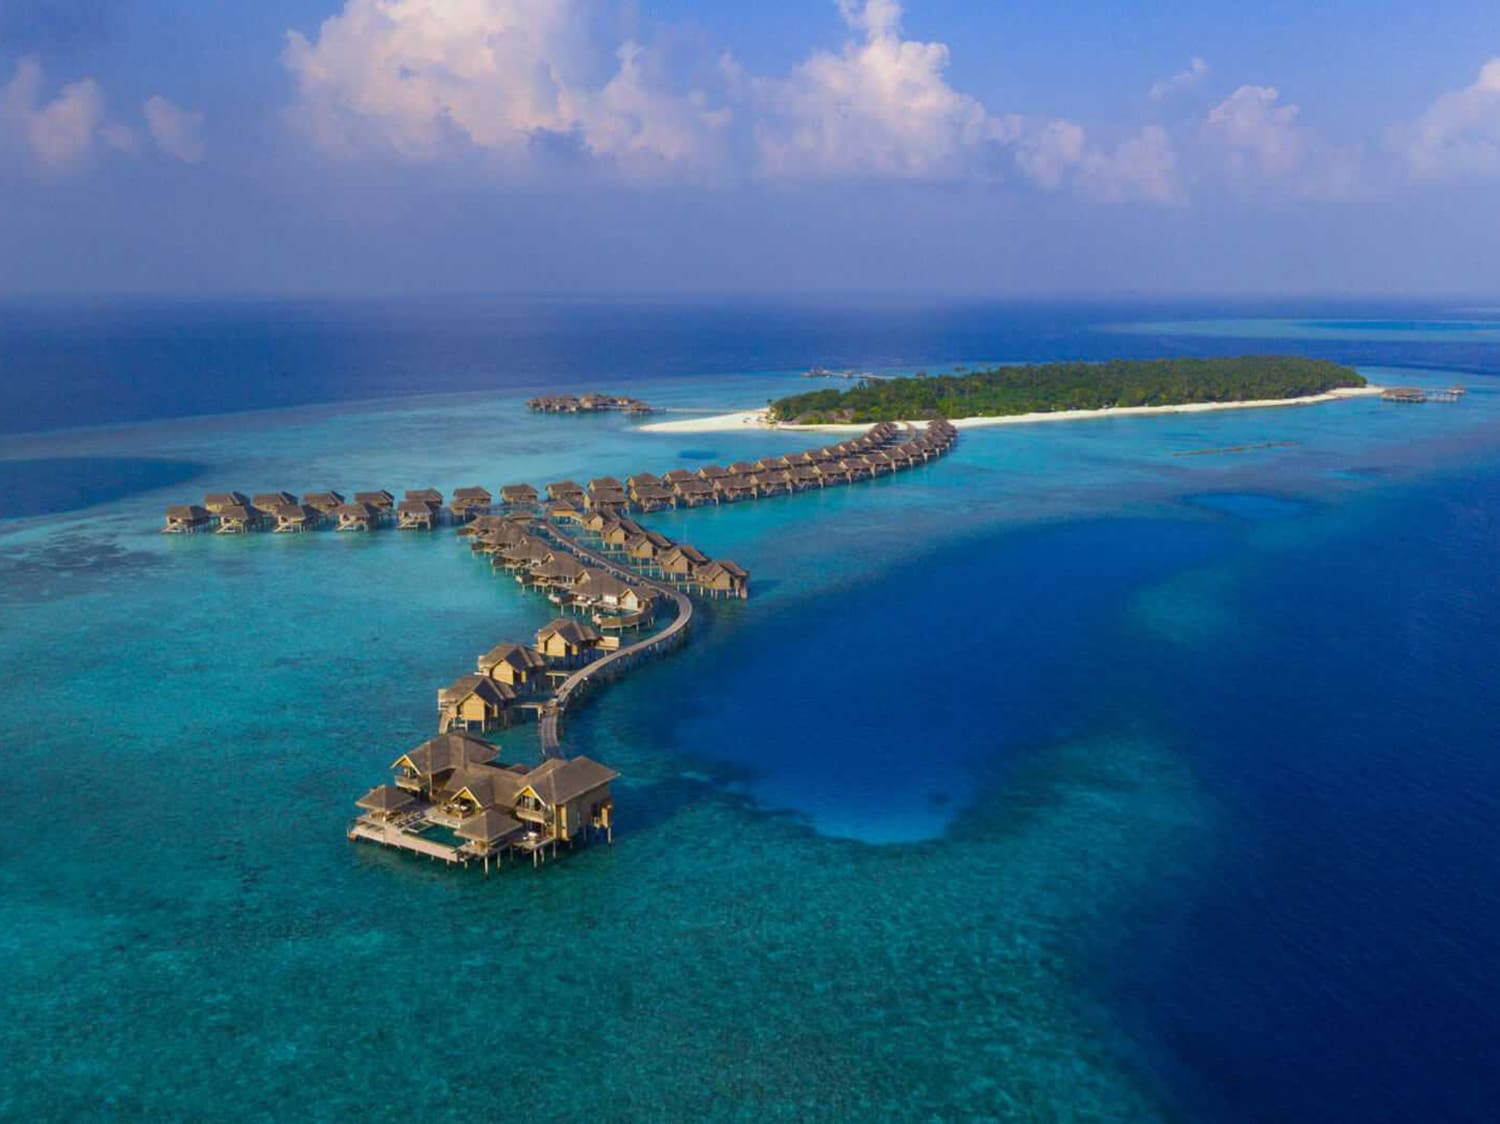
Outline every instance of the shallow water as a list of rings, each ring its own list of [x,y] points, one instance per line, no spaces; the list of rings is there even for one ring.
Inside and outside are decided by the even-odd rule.
[[[1462,405],[1401,408],[1370,402],[967,431],[951,458],[893,479],[647,521],[752,570],[752,600],[711,606],[691,646],[603,692],[565,725],[565,742],[620,769],[618,843],[484,880],[345,841],[350,802],[434,724],[433,692],[499,639],[525,637],[550,614],[446,535],[160,536],[161,506],[214,490],[452,486],[652,471],[806,446],[805,434],[639,434],[623,419],[530,417],[516,391],[327,405],[6,438],[0,457],[121,458],[197,466],[194,479],[8,522],[0,534],[0,751],[11,779],[10,830],[0,837],[0,937],[12,969],[1,1029],[0,1115],[31,1118],[248,1116],[473,1118],[503,1089],[569,1090],[537,1113],[623,1119],[1337,1119],[1482,1118],[1493,1098],[1481,1047],[1496,1031],[1485,958],[1497,932],[1493,680],[1500,647],[1500,397],[1481,381]],[[785,373],[631,380],[631,391],[676,408],[748,406],[807,383]],[[535,760],[535,731],[523,726],[500,739],[506,759]],[[1437,368],[1399,371],[1400,382],[1452,382]],[[1185,457],[1180,452],[1275,443],[1241,453]]]

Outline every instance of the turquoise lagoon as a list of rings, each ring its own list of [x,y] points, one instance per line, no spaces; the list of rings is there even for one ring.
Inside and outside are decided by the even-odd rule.
[[[1460,406],[1402,409],[1363,399],[1331,405],[967,430],[950,459],[894,479],[746,505],[652,517],[652,525],[752,570],[752,600],[711,606],[691,646],[601,694],[565,726],[565,743],[620,768],[618,843],[486,880],[346,841],[351,801],[434,726],[433,692],[499,639],[525,637],[548,617],[545,603],[492,574],[449,535],[159,536],[162,505],[213,490],[450,487],[693,466],[809,446],[808,434],[641,434],[622,418],[532,418],[516,393],[455,395],[232,414],[3,439],[0,455],[14,489],[45,478],[59,458],[141,464],[134,493],[0,523],[0,655],[7,822],[0,844],[0,937],[7,963],[0,1116],[39,1119],[475,1119],[517,1112],[535,1119],[671,1120],[1292,1119],[1339,1102],[1333,1085],[1278,1086],[1255,1009],[1257,980],[1232,977],[1232,940],[1206,954],[1198,935],[1239,908],[1218,902],[1233,881],[1274,896],[1256,779],[1269,772],[1294,790],[1327,712],[1298,713],[1279,669],[1299,619],[1310,623],[1300,683],[1362,732],[1392,721],[1359,686],[1394,676],[1473,674],[1423,628],[1446,611],[1424,588],[1452,543],[1480,559],[1492,546],[1500,396],[1484,384]],[[686,411],[745,407],[807,384],[783,374],[631,382],[632,392]],[[1254,675],[1285,711],[1288,744],[1237,741],[1264,704],[1241,690]],[[1198,965],[1223,1019],[1257,1026],[1255,1049],[1193,1005],[1189,977]],[[1357,765],[1356,803],[1390,801],[1372,740]],[[523,726],[500,739],[507,759],[535,760],[535,734]],[[1371,595],[1383,552],[1396,576],[1384,595]],[[1185,457],[1173,454],[1273,442],[1278,448]],[[1452,382],[1440,367],[1399,381]]]

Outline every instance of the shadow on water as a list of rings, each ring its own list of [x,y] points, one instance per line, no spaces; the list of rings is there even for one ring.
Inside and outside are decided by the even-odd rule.
[[[195,479],[206,467],[198,462],[116,457],[53,457],[18,460],[0,460],[0,489],[9,499],[0,519],[30,517],[68,512]]]

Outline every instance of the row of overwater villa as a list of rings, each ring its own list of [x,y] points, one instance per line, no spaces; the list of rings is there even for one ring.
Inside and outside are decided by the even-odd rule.
[[[747,598],[750,576],[744,568],[653,531],[631,516],[665,508],[756,499],[873,478],[923,464],[950,451],[958,432],[941,419],[922,430],[882,422],[852,441],[755,462],[593,480],[585,487],[568,480],[547,485],[544,496],[529,484],[505,485],[497,496],[479,486],[456,489],[448,503],[436,489],[409,490],[399,502],[390,492],[314,493],[211,494],[199,505],[175,505],[167,510],[166,532],[306,531],[322,526],[368,531],[389,525],[419,531],[454,522],[473,550],[528,589],[546,596],[560,614],[536,631],[533,644],[506,640],[478,657],[475,670],[438,691],[438,734],[392,762],[393,780],[362,795],[347,834],[453,864],[481,863],[486,870],[510,857],[542,858],[598,836],[613,841],[613,770],[584,756],[563,757],[558,736],[560,715],[584,690],[684,640],[694,609],[690,596]],[[511,726],[524,713],[537,718],[544,760],[537,767],[500,763],[498,747],[482,735]]]
[[[616,410],[633,415],[642,415],[652,413],[654,408],[644,401],[629,396],[611,395],[596,393],[586,393],[578,396],[567,394],[538,396],[527,401],[527,407],[534,412],[572,414],[600,412]]]

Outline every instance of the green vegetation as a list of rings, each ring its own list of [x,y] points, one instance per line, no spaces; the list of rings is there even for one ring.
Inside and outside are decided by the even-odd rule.
[[[773,420],[809,424],[932,418],[995,417],[1040,412],[1294,398],[1366,385],[1366,380],[1351,368],[1325,360],[1269,355],[1222,358],[1060,363],[988,369],[970,373],[864,381],[847,390],[825,389],[773,401],[771,409]]]

